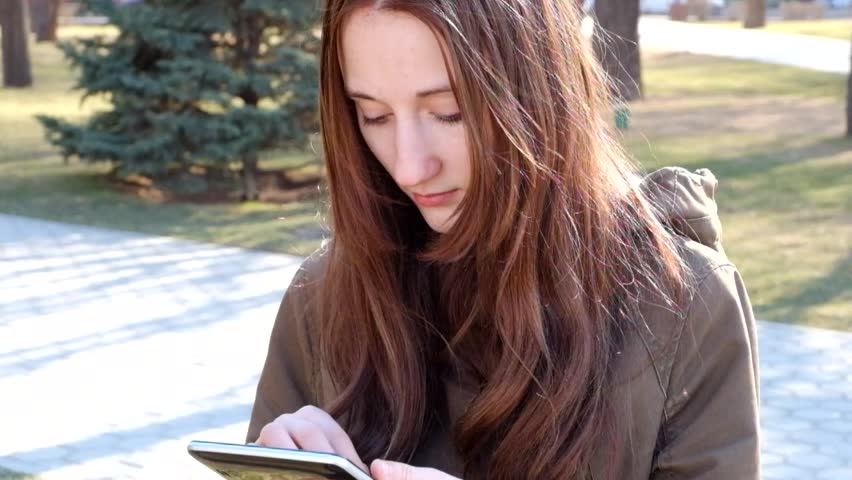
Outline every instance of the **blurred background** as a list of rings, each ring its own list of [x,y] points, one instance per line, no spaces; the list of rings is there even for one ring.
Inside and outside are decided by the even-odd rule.
[[[0,0],[3,84],[0,101],[0,479],[209,478],[183,451],[188,438],[241,442],[278,303],[301,259],[316,249],[326,234],[322,167],[318,158],[316,54],[320,35],[316,3],[308,0]],[[647,170],[669,165],[710,169],[720,181],[716,194],[723,224],[725,249],[745,278],[760,325],[765,478],[852,478],[852,217],[852,7],[849,0],[586,0],[583,29],[616,84],[612,120],[628,152]]]

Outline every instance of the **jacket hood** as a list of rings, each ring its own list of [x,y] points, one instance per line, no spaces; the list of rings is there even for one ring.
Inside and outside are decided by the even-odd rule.
[[[667,167],[655,171],[645,177],[642,182],[641,187],[645,195],[661,212],[664,222],[677,232],[709,247],[724,255],[722,244],[722,229],[715,198],[715,193],[718,181],[709,169],[700,169],[692,172],[680,167]]]

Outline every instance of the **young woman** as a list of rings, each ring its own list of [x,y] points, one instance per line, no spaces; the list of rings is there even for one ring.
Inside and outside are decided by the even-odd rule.
[[[320,109],[330,197],[331,241],[306,261],[285,296],[274,328],[251,419],[247,441],[269,446],[331,452],[347,457],[379,479],[755,479],[759,477],[755,324],[742,279],[721,250],[712,174],[665,168],[642,180],[609,134],[610,103],[606,81],[580,32],[576,2],[564,0],[329,0],[324,11]]]

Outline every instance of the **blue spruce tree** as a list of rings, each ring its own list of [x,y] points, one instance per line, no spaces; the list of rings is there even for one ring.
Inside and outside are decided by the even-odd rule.
[[[110,162],[116,175],[141,174],[152,178],[177,177],[197,167],[224,172],[238,172],[242,178],[244,199],[257,199],[258,152],[272,148],[304,148],[309,135],[317,129],[317,8],[314,0],[146,0],[120,6],[111,0],[83,0],[87,8],[108,18],[119,34],[60,43],[65,55],[79,71],[77,87],[84,92],[83,98],[102,95],[111,106],[79,125],[46,116],[40,117],[49,141],[60,148],[65,158],[76,157],[88,162]]]

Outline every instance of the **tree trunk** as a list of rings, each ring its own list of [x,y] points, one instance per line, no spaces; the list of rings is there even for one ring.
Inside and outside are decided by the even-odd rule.
[[[850,71],[847,82],[847,94],[846,117],[846,137],[852,137],[852,65],[850,67]],[[850,55],[850,64],[852,64],[852,53]]]
[[[60,3],[60,0],[31,0],[31,16],[32,30],[36,35],[37,42],[51,42],[56,41],[56,36]]]
[[[750,29],[751,28],[761,28],[765,26],[766,22],[766,16],[767,0],[746,0],[744,20],[744,28]]]
[[[244,188],[243,199],[245,201],[253,201],[258,199],[259,195],[257,184],[258,158],[256,152],[244,154],[242,159],[243,173],[243,184]]]
[[[2,31],[2,53],[4,86],[17,87],[26,87],[32,85],[32,77],[28,46],[27,9],[26,0],[1,0],[0,5],[0,27]]]
[[[255,61],[259,56],[262,32],[264,27],[259,16],[249,16],[243,20],[240,31],[243,47],[241,51],[247,70],[251,73]],[[257,185],[258,159],[257,148],[242,154],[243,179],[244,185],[243,201],[253,201],[259,199],[259,193]],[[257,107],[259,96],[253,89],[249,88],[239,94],[247,106]]]
[[[618,100],[629,101],[640,98],[642,94],[640,53],[638,36],[639,0],[597,0],[594,5],[595,21],[596,25],[593,41],[596,54],[606,72],[613,81],[614,95]]]

